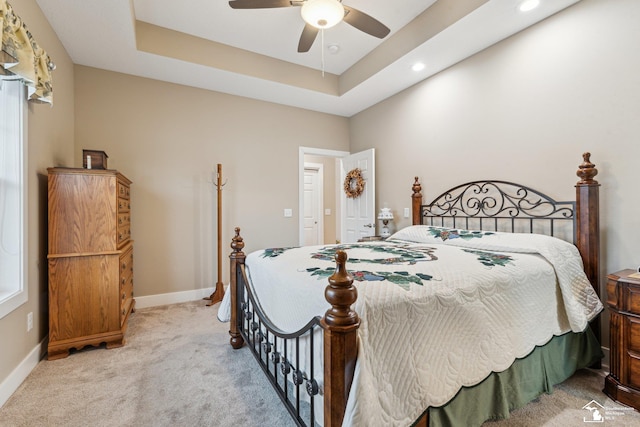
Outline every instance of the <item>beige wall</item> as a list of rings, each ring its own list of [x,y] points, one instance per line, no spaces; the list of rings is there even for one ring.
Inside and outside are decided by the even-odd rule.
[[[8,377],[48,333],[47,264],[46,258],[47,252],[47,205],[46,168],[55,165],[70,165],[73,157],[73,125],[74,121],[73,66],[71,60],[34,0],[12,0],[11,4],[15,12],[21,17],[36,40],[50,55],[57,67],[53,74],[54,86],[54,108],[47,105],[29,103],[28,114],[28,261],[27,269],[28,279],[28,302],[18,308],[0,320],[0,339],[2,343],[0,354],[0,385]],[[28,312],[34,313],[34,328],[28,333],[26,329]]]
[[[600,172],[596,178],[601,184],[602,274],[640,265],[640,230],[637,163],[640,156],[640,81],[638,74],[640,58],[636,43],[640,38],[640,2],[633,0],[584,0],[580,3],[353,117],[350,124],[352,153],[373,146],[377,151],[377,201],[386,200],[396,213],[409,206],[413,175],[421,176],[424,197],[428,200],[455,184],[482,178],[504,179],[530,185],[561,201],[575,197],[576,170],[584,151],[589,151]],[[608,329],[605,322],[603,344],[608,347]],[[401,220],[395,225],[408,225],[410,220]]]
[[[213,287],[217,274],[216,197],[214,185],[216,164],[222,163],[225,184],[223,191],[223,281],[227,281],[229,245],[234,227],[240,226],[247,245],[244,252],[267,246],[298,245],[298,167],[300,146],[348,151],[348,119],[259,101],[80,66],[75,67],[76,116],[75,141],[76,164],[80,165],[82,147],[103,150],[109,155],[108,166],[119,170],[132,180],[132,232],[135,262],[135,295],[143,296]],[[284,218],[284,208],[293,208],[294,217]]]

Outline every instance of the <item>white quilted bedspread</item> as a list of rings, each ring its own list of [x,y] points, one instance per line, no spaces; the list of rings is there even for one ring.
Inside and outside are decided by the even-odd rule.
[[[385,242],[275,249],[255,252],[247,257],[251,281],[265,311],[280,329],[293,331],[305,324],[311,317],[324,314],[328,307],[323,295],[328,276],[335,266],[333,255],[336,249],[345,248],[348,255],[347,268],[355,276],[359,294],[355,309],[361,318],[359,355],[344,422],[344,426],[407,426],[414,422],[428,406],[441,406],[453,397],[461,387],[477,384],[492,372],[500,372],[553,337],[570,331],[581,332],[602,309],[602,305],[584,274],[581,259],[575,245],[543,235],[473,232],[414,225],[401,231]]]

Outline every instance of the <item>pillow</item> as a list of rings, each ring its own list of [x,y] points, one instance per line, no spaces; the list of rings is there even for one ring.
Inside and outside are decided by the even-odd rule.
[[[413,225],[398,231],[389,237],[388,240],[399,240],[420,243],[441,243],[448,240],[460,239],[467,240],[496,234],[496,232],[490,231],[482,231],[459,229],[422,225]]]

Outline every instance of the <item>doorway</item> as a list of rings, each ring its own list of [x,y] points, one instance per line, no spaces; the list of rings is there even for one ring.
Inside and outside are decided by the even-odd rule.
[[[303,222],[304,246],[320,245],[325,243],[324,226],[324,221],[323,217],[324,211],[324,193],[323,189],[324,177],[324,168],[322,163],[315,163],[305,162],[304,167],[303,204],[304,208],[302,212]]]
[[[323,244],[336,243],[340,235],[340,219],[341,215],[338,194],[338,188],[340,188],[339,175],[339,169],[336,165],[340,159],[350,154],[349,152],[305,147],[299,147],[299,243],[301,246],[305,245],[305,208],[305,157],[307,163],[323,164],[323,189],[322,193],[323,198],[322,209],[319,214],[318,222],[324,232],[324,237],[320,236],[318,244]]]

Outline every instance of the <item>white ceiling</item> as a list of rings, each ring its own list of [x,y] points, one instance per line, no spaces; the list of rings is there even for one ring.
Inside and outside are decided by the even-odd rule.
[[[527,13],[520,12],[518,6],[524,0],[491,0],[434,34],[434,29],[417,23],[438,21],[437,13],[453,9],[457,0],[344,0],[344,4],[373,16],[391,29],[390,35],[381,40],[366,34],[343,22],[324,32],[324,45],[319,35],[308,53],[297,53],[297,44],[304,24],[298,7],[250,10],[232,9],[225,0],[36,0],[40,6],[74,62],[83,65],[349,117],[481,50],[575,3],[580,0],[542,0],[539,7]],[[238,57],[254,52],[244,64],[244,69],[212,65],[213,58],[188,59],[142,50],[136,37],[136,20],[217,43]],[[335,85],[336,91],[318,90],[314,87],[293,82],[294,75],[310,74],[307,69],[314,69],[313,76],[322,85]],[[419,60],[427,66],[420,72],[411,71],[411,65]],[[280,65],[284,68],[276,78],[269,77],[269,70]],[[332,43],[339,46],[339,52],[333,55],[325,48]],[[322,46],[324,46],[324,70],[327,74],[322,76]]]

